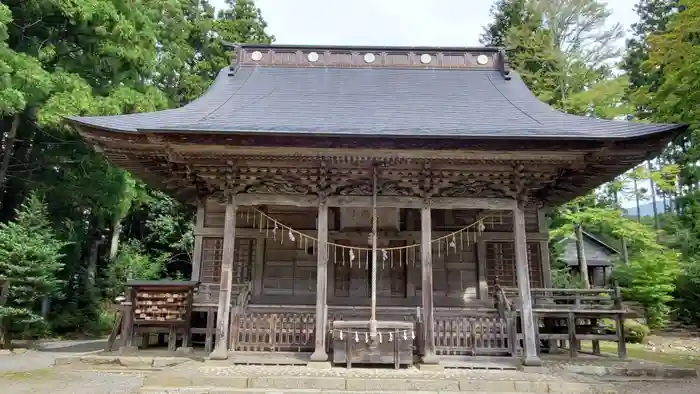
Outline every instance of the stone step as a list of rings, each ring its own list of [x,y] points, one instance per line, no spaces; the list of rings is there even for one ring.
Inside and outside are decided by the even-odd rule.
[[[165,393],[249,392],[286,393],[332,393],[404,393],[416,392],[427,393],[453,393],[461,392],[478,393],[482,392],[497,393],[556,393],[579,394],[606,394],[615,392],[611,385],[603,383],[588,383],[572,382],[559,379],[545,380],[503,380],[484,378],[476,379],[410,377],[399,377],[299,376],[220,376],[188,375],[164,373],[146,376],[142,393],[160,392]]]
[[[368,394],[406,394],[406,391],[356,391],[334,390],[310,390],[306,389],[294,390],[249,389],[236,389],[216,387],[185,388],[181,389],[177,389],[158,387],[142,387],[137,394],[226,394],[249,393],[253,394],[257,393],[274,394]],[[443,391],[421,391],[422,394],[460,394],[465,392]],[[471,394],[522,394],[513,392],[504,392],[485,391],[481,392],[471,392]]]

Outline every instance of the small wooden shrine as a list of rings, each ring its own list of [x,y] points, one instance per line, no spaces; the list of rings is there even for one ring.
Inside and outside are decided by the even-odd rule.
[[[495,48],[454,48],[242,45],[237,48],[232,65],[222,70],[209,91],[185,107],[158,112],[68,119],[69,123],[100,153],[150,184],[198,207],[192,280],[201,282],[192,308],[207,315],[205,328],[192,328],[193,335],[203,334],[212,359],[252,351],[310,351],[312,361],[326,361],[332,353],[341,363],[388,357],[371,353],[390,341],[401,341],[391,362],[402,363],[407,348],[430,364],[450,355],[521,355],[525,364],[538,365],[539,310],[533,294],[551,297],[546,209],[585,193],[661,151],[684,126],[609,121],[561,113],[538,101],[511,68],[504,52]],[[621,319],[624,310],[612,306],[605,312]],[[364,342],[370,350],[348,355],[347,349],[361,349]]]

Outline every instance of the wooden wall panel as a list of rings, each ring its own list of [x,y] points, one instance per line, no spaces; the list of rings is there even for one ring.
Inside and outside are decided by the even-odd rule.
[[[461,251],[456,251],[452,249],[445,250],[444,245],[439,248],[434,245],[432,252],[433,262],[433,292],[435,297],[446,297],[463,300],[467,302],[473,301],[478,299],[478,269],[476,247],[476,243],[465,244]],[[422,289],[421,281],[420,262],[417,262],[416,267],[410,267],[413,277],[416,278],[415,283],[416,293],[419,294]]]
[[[263,266],[262,295],[284,295],[295,296],[314,295],[316,291],[316,256],[298,244],[287,239],[281,240],[273,240],[267,239],[265,245],[265,257]]]
[[[204,227],[217,228],[224,228],[224,220],[225,208],[224,204],[222,204],[214,200],[206,200],[204,207]]]

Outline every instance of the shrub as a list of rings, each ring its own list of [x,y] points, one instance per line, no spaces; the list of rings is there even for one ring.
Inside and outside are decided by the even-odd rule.
[[[670,312],[669,303],[674,300],[672,296],[679,273],[678,256],[674,251],[665,250],[640,254],[634,257],[628,265],[619,265],[615,267],[614,275],[621,285],[625,299],[638,302],[644,307],[645,317],[648,325],[653,328],[662,327],[667,319]]]
[[[646,325],[634,319],[625,319],[624,323],[625,343],[643,343],[645,338],[650,334],[650,328]],[[602,326],[606,334],[616,334],[615,321],[610,319],[604,319],[600,321],[600,326]]]

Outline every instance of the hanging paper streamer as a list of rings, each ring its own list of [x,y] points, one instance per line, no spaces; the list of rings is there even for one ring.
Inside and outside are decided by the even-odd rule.
[[[294,229],[271,217],[257,208],[253,207],[243,210],[239,210],[239,214],[261,232],[265,233],[266,237],[277,240],[278,231],[281,244],[285,242],[284,234],[286,231],[288,240],[307,250],[307,245],[313,246],[313,254],[317,253],[318,238]],[[442,258],[443,253],[447,255],[459,252],[465,245],[476,242],[478,235],[486,229],[484,221],[489,219],[488,224],[497,224],[496,219],[502,224],[502,215],[501,211],[496,211],[497,218],[491,215],[481,217],[473,223],[449,234],[431,240],[431,244],[435,247],[438,258]],[[359,267],[368,268],[372,248],[350,246],[328,242],[329,255],[334,257],[333,261],[337,264],[343,265],[347,262],[352,266],[356,261]],[[384,248],[377,249],[381,255],[383,268],[387,260],[393,268],[396,254],[396,264],[403,265],[418,266],[420,262],[420,243],[405,246]]]
[[[331,335],[337,333],[338,339],[343,340],[347,337],[349,339],[351,338],[356,343],[360,342],[360,336],[363,336],[365,343],[369,343],[371,336],[369,331],[340,330],[336,329],[330,329]],[[401,338],[405,341],[409,340],[409,334],[412,342],[415,338],[415,331],[411,330],[403,330],[395,332],[391,331],[382,333],[383,332],[377,332],[376,339],[380,344],[384,341],[383,335],[387,335],[388,342],[392,342]],[[394,336],[396,333],[396,339]]]

